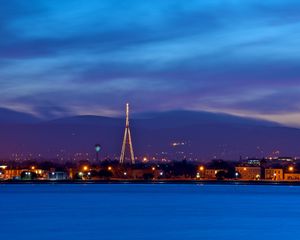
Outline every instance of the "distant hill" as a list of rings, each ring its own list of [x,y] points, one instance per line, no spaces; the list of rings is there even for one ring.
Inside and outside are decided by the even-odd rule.
[[[206,112],[202,111],[200,112],[176,110],[178,111],[156,112],[141,113],[133,115],[133,118],[139,120],[144,120],[147,124],[149,126],[160,128],[163,126],[163,128],[170,127],[188,126],[195,125],[212,125],[216,124],[227,125],[236,125],[259,126],[280,126],[280,124],[274,122],[256,119],[254,118],[247,118],[220,113]]]
[[[20,124],[24,123],[25,124],[32,123],[36,123],[42,121],[32,115],[11,110],[4,108],[0,108],[0,124],[15,124],[20,123]]]
[[[240,155],[252,157],[260,157],[279,150],[281,155],[300,156],[300,130],[282,126],[276,123],[249,118],[245,118],[224,114],[204,112],[179,111],[133,114],[131,124],[134,148],[137,155],[145,155],[162,157],[162,153],[167,153],[170,158],[175,159],[188,158],[209,159],[214,157],[228,159],[238,159]],[[0,140],[2,144],[0,148],[0,156],[9,156],[13,153],[38,153],[46,157],[55,157],[59,153],[74,153],[87,152],[94,155],[94,143],[100,143],[102,147],[101,156],[111,156],[119,154],[124,130],[125,119],[96,116],[75,116],[43,122],[33,117],[15,113],[15,120],[10,122],[11,124],[7,125],[8,120],[0,120]],[[174,147],[171,143],[179,143]]]

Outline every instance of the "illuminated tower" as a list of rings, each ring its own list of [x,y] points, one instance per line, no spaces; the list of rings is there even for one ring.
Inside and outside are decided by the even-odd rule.
[[[125,130],[122,147],[120,158],[120,163],[123,164],[125,160],[125,158],[126,146],[129,145],[130,155],[132,165],[133,164],[135,164],[135,161],[133,149],[131,135],[129,124],[129,103],[127,103],[126,106],[126,121]]]

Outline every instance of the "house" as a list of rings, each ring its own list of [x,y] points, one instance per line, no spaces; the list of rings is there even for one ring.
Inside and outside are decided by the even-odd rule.
[[[265,179],[268,180],[281,181],[285,178],[284,177],[283,169],[277,168],[267,168],[269,169],[265,169]]]
[[[236,171],[239,175],[241,179],[246,180],[259,180],[261,177],[261,167],[244,166],[240,166],[235,168]]]
[[[284,180],[289,181],[300,181],[300,173],[285,173],[284,176]]]

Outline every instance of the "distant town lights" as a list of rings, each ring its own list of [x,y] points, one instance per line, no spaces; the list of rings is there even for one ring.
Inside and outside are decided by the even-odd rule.
[[[184,142],[174,142],[170,145],[174,146],[172,147],[183,146],[187,144]]]

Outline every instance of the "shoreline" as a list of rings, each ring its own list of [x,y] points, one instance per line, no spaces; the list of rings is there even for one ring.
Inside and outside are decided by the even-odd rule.
[[[17,185],[30,184],[183,184],[216,185],[260,185],[267,186],[265,185],[276,186],[300,186],[300,181],[265,181],[243,180],[244,181],[238,180],[225,180],[221,181],[215,180],[129,180],[123,179],[117,180],[112,180],[0,180],[0,185],[5,184],[13,184]]]

